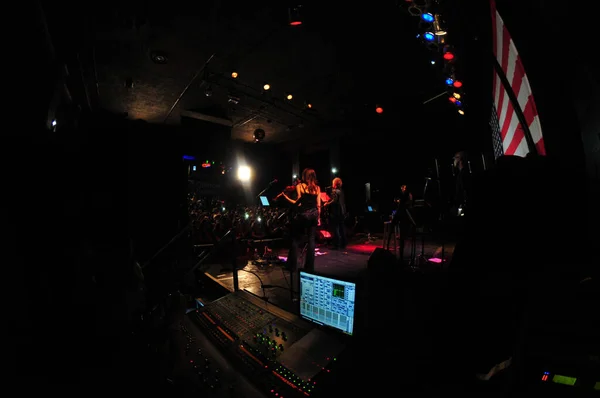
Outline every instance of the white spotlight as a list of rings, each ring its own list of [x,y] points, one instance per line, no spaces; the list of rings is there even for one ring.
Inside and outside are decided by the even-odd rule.
[[[240,181],[245,182],[249,181],[251,177],[252,173],[251,169],[249,167],[245,166],[240,166],[237,171],[237,177]]]

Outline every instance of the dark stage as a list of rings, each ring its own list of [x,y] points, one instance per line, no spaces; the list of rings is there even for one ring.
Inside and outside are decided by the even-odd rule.
[[[292,313],[297,313],[297,303],[292,300],[292,295],[290,291],[290,271],[284,266],[287,258],[287,248],[273,248],[267,255],[254,256],[256,255],[242,256],[237,259],[239,288],[264,299],[268,302]],[[367,270],[369,260],[376,248],[382,248],[383,242],[381,236],[364,236],[360,235],[352,238],[345,250],[338,250],[330,249],[327,244],[317,244],[315,252],[315,272],[341,278],[356,279]],[[423,273],[440,273],[451,260],[454,249],[454,243],[425,240],[419,240],[414,247],[414,256],[411,255],[413,248],[410,242],[405,243],[403,261],[399,260],[399,249],[395,255],[398,261],[397,268],[408,272]],[[210,264],[205,274],[230,291],[234,291],[234,279],[230,264]],[[294,297],[297,297],[297,284],[295,284]],[[273,287],[262,289],[261,284]],[[299,257],[299,264],[303,264],[303,258]]]

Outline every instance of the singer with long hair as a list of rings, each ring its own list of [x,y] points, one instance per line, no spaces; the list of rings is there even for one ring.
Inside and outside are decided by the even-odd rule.
[[[292,219],[290,232],[291,236],[291,242],[287,260],[290,271],[294,271],[297,269],[298,255],[298,249],[305,235],[307,235],[307,247],[305,257],[304,269],[308,271],[314,271],[315,252],[317,227],[320,223],[321,201],[321,190],[318,183],[315,171],[309,168],[305,168],[302,174],[302,181],[296,185],[296,199],[291,198],[284,192],[278,195],[284,197],[287,201],[295,206],[294,218]]]

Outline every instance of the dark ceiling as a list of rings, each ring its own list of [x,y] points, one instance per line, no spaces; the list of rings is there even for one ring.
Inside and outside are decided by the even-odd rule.
[[[142,119],[152,123],[180,124],[184,121],[201,120],[232,127],[232,138],[252,142],[255,129],[265,130],[265,142],[284,142],[330,130],[378,117],[392,121],[410,115],[427,100],[444,90],[440,68],[431,65],[432,53],[415,38],[418,32],[418,19],[408,14],[404,2],[374,2],[367,7],[340,1],[304,3],[301,9],[303,25],[288,26],[288,3],[280,1],[246,2],[231,0],[149,2],[139,1],[108,2],[80,10],[52,8],[45,9],[56,48],[75,58],[86,85],[85,95],[90,104],[135,119]],[[376,115],[375,110],[377,103],[384,108],[384,114]],[[271,90],[263,92],[264,83],[271,84]],[[287,93],[294,95],[291,101],[286,100]],[[238,73],[237,79],[231,78],[234,71]]]

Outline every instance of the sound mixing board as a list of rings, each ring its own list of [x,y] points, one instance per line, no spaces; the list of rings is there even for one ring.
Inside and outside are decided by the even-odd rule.
[[[346,345],[336,336],[331,335],[309,323],[244,291],[236,291],[207,304],[188,314],[190,324],[185,326],[188,341],[185,349],[191,367],[198,366],[197,360],[203,365],[200,378],[208,378],[204,364],[212,361],[205,356],[209,348],[204,341],[202,347],[196,347],[205,336],[219,352],[212,355],[226,358],[221,360],[220,375],[215,383],[214,374],[207,380],[208,389],[218,395],[225,391],[214,386],[223,384],[225,378],[232,380],[241,377],[251,382],[251,387],[237,380],[236,384],[243,384],[242,391],[236,396],[253,397],[301,397],[318,396],[320,381],[329,376],[338,355],[344,351]],[[203,336],[194,337],[194,330],[198,330]],[[223,373],[224,368],[230,369]]]

